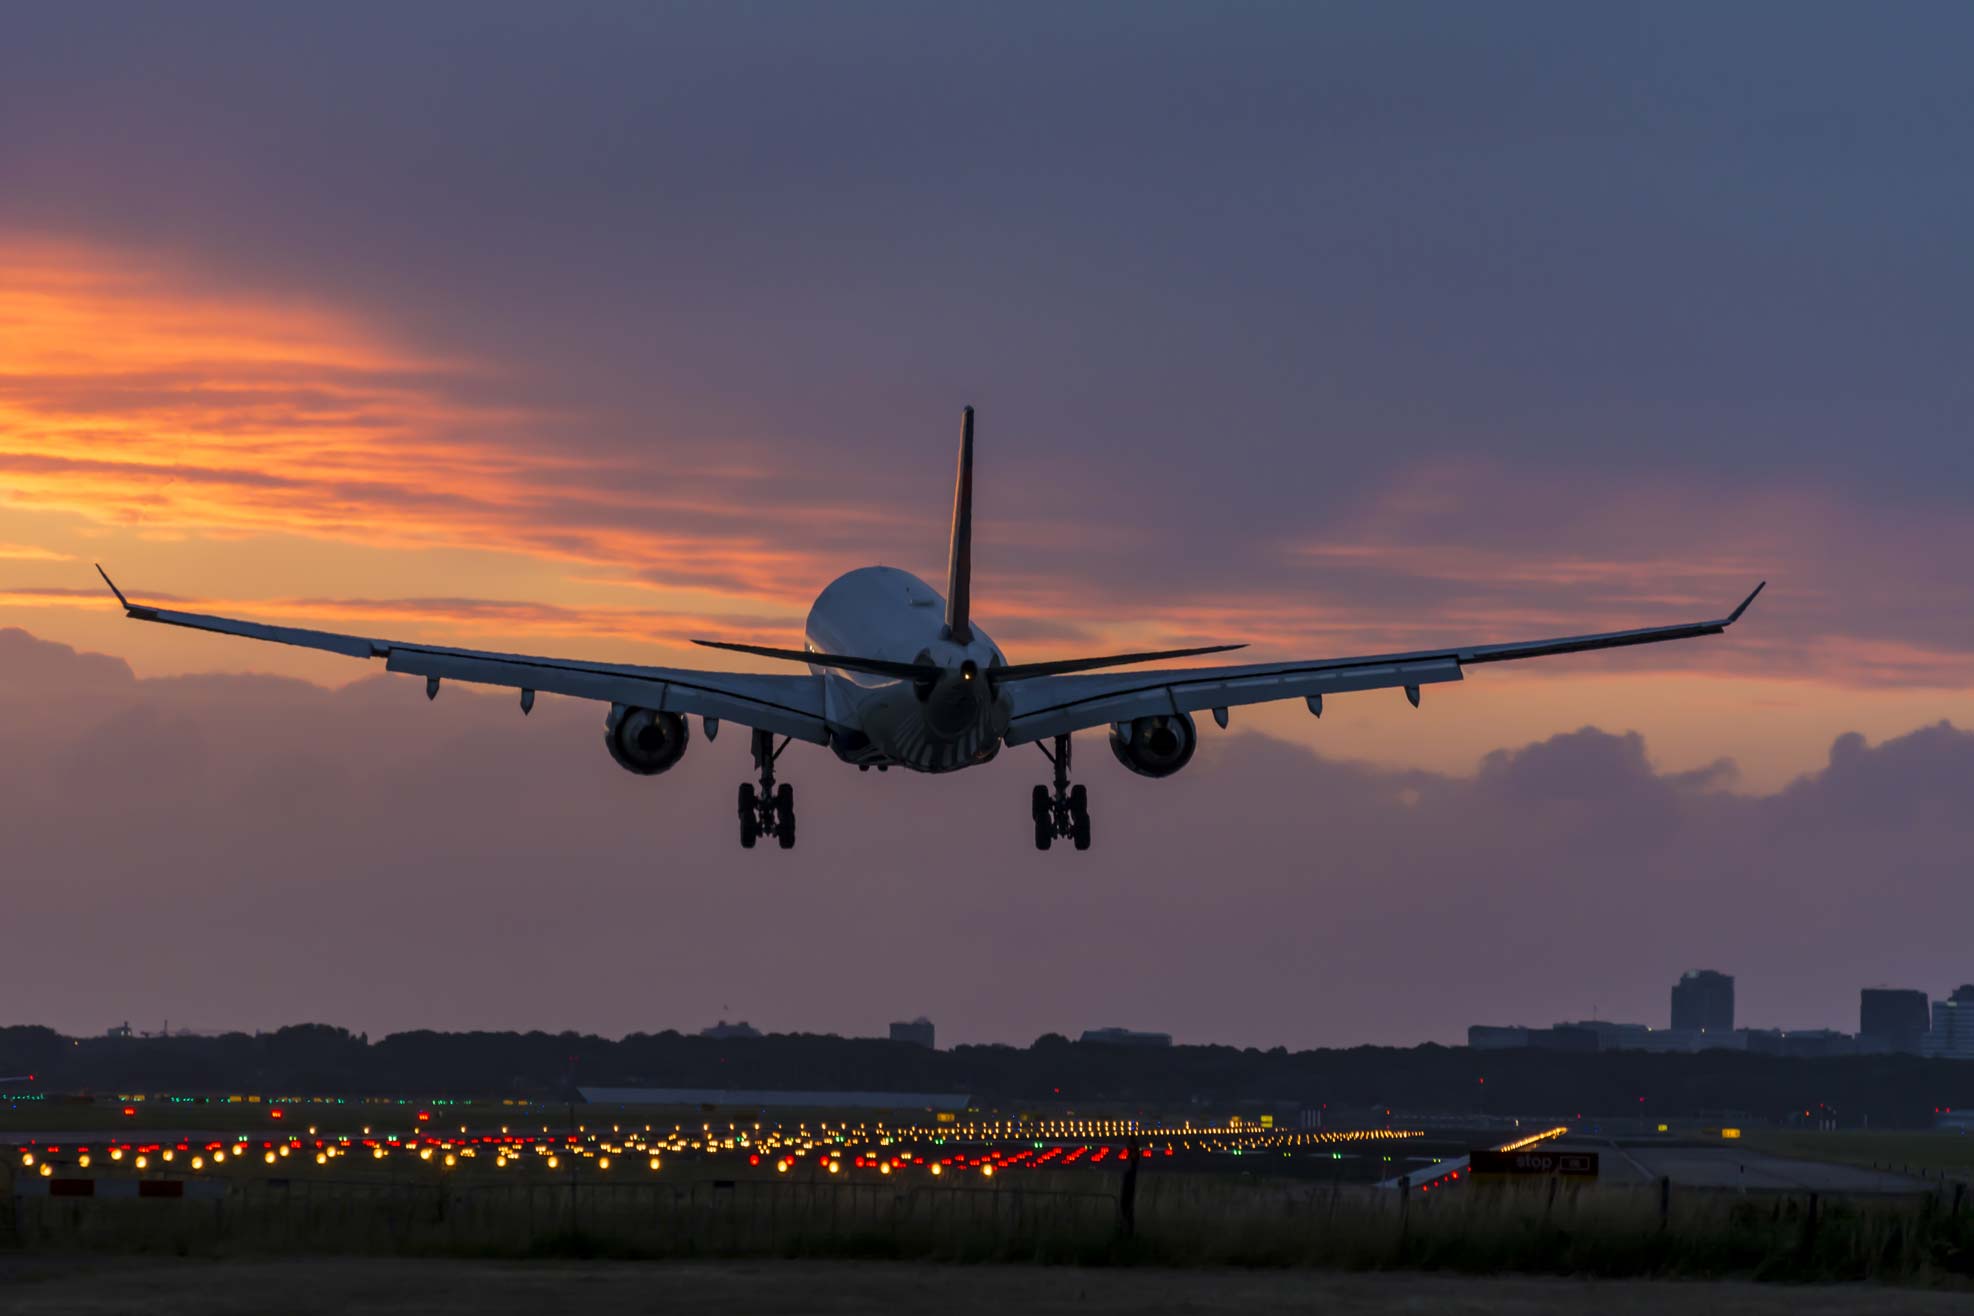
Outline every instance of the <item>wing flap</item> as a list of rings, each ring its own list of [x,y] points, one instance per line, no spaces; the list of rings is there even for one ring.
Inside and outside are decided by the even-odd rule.
[[[1297,669],[1222,669],[1216,672],[1156,672],[1142,674],[1134,686],[1119,689],[1119,677],[1052,678],[1025,701],[1018,692],[1006,739],[1011,746],[1097,725],[1174,712],[1192,712],[1325,694],[1441,683],[1464,679],[1458,660],[1435,658],[1414,661]],[[1071,680],[1090,682],[1083,691],[1045,687],[1067,686]]]
[[[1283,699],[1383,688],[1407,688],[1462,679],[1467,665],[1603,650],[1720,634],[1736,623],[1765,586],[1765,581],[1725,617],[1713,620],[1549,639],[1300,663],[1260,664],[1212,669],[1175,669],[1138,673],[1045,676],[1007,686],[1012,705],[1007,743],[1019,744],[1094,726],[1176,711],[1190,712]]]
[[[812,675],[760,675],[618,665],[420,645],[132,604],[112,582],[109,586],[132,619],[324,651],[362,659],[383,658],[389,672],[541,692],[715,718],[815,743],[829,743],[823,678]]]
[[[819,678],[680,673],[680,679],[556,663],[538,663],[512,656],[401,647],[391,649],[385,667],[391,672],[522,689],[671,712],[713,717],[817,743],[827,743]]]

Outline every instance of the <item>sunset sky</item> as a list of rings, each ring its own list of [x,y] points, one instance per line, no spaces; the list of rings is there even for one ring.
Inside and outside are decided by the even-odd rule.
[[[318,10],[241,3],[30,8],[10,15],[0,58],[0,709],[14,728],[0,813],[10,930],[57,925],[103,953],[82,987],[58,983],[77,946],[27,933],[0,963],[0,1022],[230,1026],[666,1028],[744,1013],[764,1027],[860,1032],[924,1011],[954,1040],[1013,1040],[1111,1022],[1261,1046],[1460,1039],[1467,1024],[1607,1016],[1663,1024],[1666,986],[1700,963],[1739,973],[1748,1022],[1855,1028],[1856,988],[1879,981],[1943,992],[1973,975],[1973,817],[1974,563],[1974,12],[1961,5],[1078,5],[354,5]],[[134,598],[275,621],[522,652],[709,666],[695,636],[794,644],[813,595],[839,571],[877,560],[940,578],[960,406],[980,409],[975,614],[1017,662],[1128,647],[1247,641],[1255,658],[1330,656],[1717,617],[1763,578],[1771,587],[1728,637],[1479,672],[1411,709],[1392,691],[1237,713],[1187,774],[1145,782],[1086,746],[1098,846],[1090,855],[1024,853],[1032,750],[944,780],[863,777],[804,747],[783,761],[807,801],[796,855],[741,853],[727,821],[746,741],[698,742],[676,773],[635,781],[603,753],[597,708],[552,700],[524,727],[506,699],[441,698],[353,661],[125,622],[89,567],[100,560]],[[1614,954],[1585,953],[1621,918],[1654,934]]]

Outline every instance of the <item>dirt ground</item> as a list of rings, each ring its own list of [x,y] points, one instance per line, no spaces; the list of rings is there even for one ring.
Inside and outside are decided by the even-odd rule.
[[[1345,1316],[1391,1313],[1508,1316],[1749,1313],[1753,1316],[1795,1316],[1964,1314],[1974,1307],[1970,1294],[1845,1286],[1803,1287],[1712,1282],[1476,1278],[1398,1273],[1347,1275],[1284,1271],[1169,1271],[840,1262],[534,1263],[375,1260],[181,1261],[0,1257],[0,1313],[181,1314],[473,1313],[489,1316],[537,1312],[682,1316],[849,1316],[864,1313],[1183,1314],[1323,1313]]]

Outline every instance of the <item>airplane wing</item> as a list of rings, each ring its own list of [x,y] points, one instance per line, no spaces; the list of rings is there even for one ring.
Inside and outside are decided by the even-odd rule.
[[[1403,688],[1416,706],[1422,685],[1461,680],[1467,667],[1480,664],[1621,647],[1718,634],[1737,621],[1765,585],[1765,581],[1726,617],[1716,620],[1543,640],[1314,661],[1087,675],[1059,675],[1009,682],[1005,687],[1013,701],[1006,743],[1016,745],[1109,723],[1128,722],[1137,718],[1212,709],[1223,723],[1227,707],[1302,697],[1319,717],[1325,694],[1383,688]]]
[[[520,689],[525,711],[538,691],[668,712],[708,717],[819,744],[827,744],[823,678],[813,675],[755,675],[588,662],[416,644],[246,621],[134,604],[102,573],[129,618],[385,661],[386,671],[427,677],[429,693],[443,679]]]

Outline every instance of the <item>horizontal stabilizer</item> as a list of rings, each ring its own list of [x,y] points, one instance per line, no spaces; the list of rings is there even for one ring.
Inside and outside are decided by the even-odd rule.
[[[727,642],[695,640],[695,644],[705,647],[844,670],[916,681],[937,679],[943,670],[935,664],[902,663],[886,660]]]
[[[1210,646],[1121,654],[1107,656],[1005,666],[991,669],[988,674],[990,680],[997,684],[1018,680],[1102,669],[1139,663],[1225,652],[1245,648],[1245,644],[1224,644]]]

